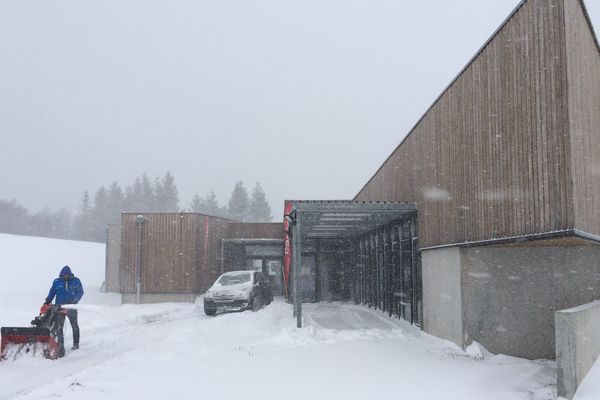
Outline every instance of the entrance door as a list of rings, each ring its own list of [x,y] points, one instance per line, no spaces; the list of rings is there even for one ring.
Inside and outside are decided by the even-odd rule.
[[[267,259],[264,272],[266,276],[268,276],[271,286],[273,294],[277,296],[283,295],[283,278],[282,263],[280,259]]]
[[[259,258],[247,258],[247,269],[256,271],[262,273],[269,278],[270,283],[273,295],[278,296],[283,294],[283,282],[282,263],[280,258],[268,258],[263,257]]]

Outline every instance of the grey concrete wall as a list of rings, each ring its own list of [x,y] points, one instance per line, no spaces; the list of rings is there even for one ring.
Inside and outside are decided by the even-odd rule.
[[[555,340],[554,312],[586,303],[600,297],[600,245],[567,238],[519,244],[463,248],[461,252],[464,326],[467,345],[474,340],[479,342],[491,352],[505,354],[532,359],[553,359],[555,355]]]
[[[464,346],[461,286],[461,258],[460,249],[456,247],[422,251],[423,295],[424,330],[429,333],[438,337],[450,340],[462,347]]]
[[[557,387],[558,395],[572,400],[577,389],[600,355],[600,300],[570,309],[555,312],[555,318],[557,373]]]
[[[119,274],[119,267],[121,252],[121,225],[109,225],[107,229],[106,256],[105,283],[105,290],[108,292],[120,293]]]
[[[165,302],[178,302],[176,303],[188,302],[192,303],[195,301],[197,294],[141,294],[141,303],[144,304],[160,303]],[[122,294],[121,300],[122,304],[136,304],[136,294]]]

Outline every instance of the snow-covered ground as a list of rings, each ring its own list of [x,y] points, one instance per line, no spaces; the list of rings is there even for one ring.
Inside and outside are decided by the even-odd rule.
[[[594,365],[581,384],[573,400],[596,400],[600,399],[600,357]]]
[[[476,351],[465,353],[451,343],[430,336],[401,321],[361,306],[335,303],[305,304],[305,329],[296,329],[289,305],[279,300],[258,312],[229,313],[212,318],[204,315],[199,304],[119,305],[118,295],[98,293],[104,274],[104,246],[100,244],[0,235],[0,273],[2,277],[0,296],[0,324],[26,326],[39,309],[51,282],[63,265],[69,264],[86,286],[86,294],[80,306],[81,349],[74,352],[68,350],[65,358],[56,361],[27,357],[0,362],[0,399],[131,399],[356,399],[395,398],[441,400],[518,400],[545,400],[555,398],[555,364],[547,361],[531,361],[499,355],[480,358]],[[70,328],[66,328],[68,346],[71,340]]]

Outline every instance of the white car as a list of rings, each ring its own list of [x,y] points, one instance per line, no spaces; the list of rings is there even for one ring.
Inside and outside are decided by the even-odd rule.
[[[207,315],[216,315],[217,309],[238,310],[244,310],[251,309],[256,312],[261,306],[272,303],[273,297],[269,281],[261,272],[251,271],[232,271],[221,275],[213,285],[206,292],[204,296],[204,310]]]

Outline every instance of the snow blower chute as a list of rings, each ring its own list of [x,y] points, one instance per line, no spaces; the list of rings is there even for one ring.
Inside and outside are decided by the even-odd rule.
[[[35,356],[39,351],[46,358],[51,359],[55,359],[64,355],[64,349],[57,343],[59,313],[65,314],[66,310],[57,305],[44,304],[41,308],[40,314],[31,321],[31,327],[1,327],[0,360],[9,359],[15,359],[23,354],[31,353]]]

